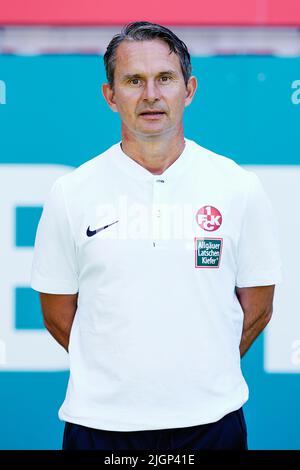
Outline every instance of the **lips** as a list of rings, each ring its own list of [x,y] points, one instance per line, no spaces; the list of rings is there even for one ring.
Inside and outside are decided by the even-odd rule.
[[[144,111],[139,114],[141,115],[152,115],[165,114],[164,111],[158,110],[146,110],[148,111]]]
[[[139,116],[142,120],[151,122],[161,121],[162,119],[165,114],[163,111],[158,111],[160,110],[155,111],[151,110],[152,111],[143,111]]]

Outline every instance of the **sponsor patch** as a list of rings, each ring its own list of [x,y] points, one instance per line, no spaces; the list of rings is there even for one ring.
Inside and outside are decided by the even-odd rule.
[[[222,223],[222,216],[219,210],[213,206],[207,205],[202,207],[197,211],[196,218],[196,220],[198,224],[203,230],[208,231],[214,231],[220,228],[220,227]]]
[[[222,238],[210,238],[200,237],[202,238],[195,237],[195,268],[219,268],[221,259],[223,240]]]

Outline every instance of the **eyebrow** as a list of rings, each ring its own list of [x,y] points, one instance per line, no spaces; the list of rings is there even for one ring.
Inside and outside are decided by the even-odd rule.
[[[143,78],[144,75],[139,73],[135,73],[137,74],[125,74],[122,78],[123,81],[125,81],[138,78]],[[169,75],[173,76],[177,76],[177,72],[173,70],[167,70],[158,73],[157,76]]]

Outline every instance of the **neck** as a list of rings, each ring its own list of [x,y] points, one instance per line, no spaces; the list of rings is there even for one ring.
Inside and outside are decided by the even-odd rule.
[[[151,138],[143,140],[127,133],[125,129],[122,128],[122,148],[123,152],[142,166],[155,175],[160,175],[180,156],[183,151],[185,144],[182,127],[176,135],[164,136],[163,137],[159,136],[156,138]]]

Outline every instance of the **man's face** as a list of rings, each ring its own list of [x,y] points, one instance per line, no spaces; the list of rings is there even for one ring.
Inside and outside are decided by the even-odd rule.
[[[116,54],[116,62],[114,78],[114,90],[110,89],[109,85],[104,85],[103,93],[112,110],[119,112],[122,121],[123,131],[141,138],[162,135],[181,128],[184,108],[190,103],[195,89],[191,91],[191,84],[186,87],[181,69],[179,57],[174,53],[170,53],[169,45],[160,40],[153,40],[149,41],[124,41],[118,46]]]

